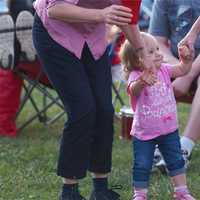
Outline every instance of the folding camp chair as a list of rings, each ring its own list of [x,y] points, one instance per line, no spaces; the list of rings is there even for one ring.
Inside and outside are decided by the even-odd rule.
[[[114,93],[113,96],[113,103],[114,109],[119,101],[121,107],[125,105],[125,103],[123,99],[120,94],[121,90],[122,89],[124,84],[124,80],[122,78],[118,78],[120,79],[116,81],[115,79],[117,78],[113,77],[113,79],[112,88]],[[111,62],[111,64],[113,60],[116,55],[114,55],[118,52],[115,52],[116,48],[120,48],[121,45],[124,39],[124,36],[120,33],[116,33],[115,37],[114,37],[112,42],[110,43],[108,47],[109,51],[109,55]],[[110,67],[115,68],[115,66],[113,65]],[[117,67],[119,67],[118,65]]]
[[[27,119],[26,120],[23,124],[19,126],[19,130],[21,130],[29,124],[34,120],[37,119],[41,122],[47,125],[54,122],[58,119],[65,114],[63,105],[62,104],[58,96],[53,90],[52,86],[49,81],[48,79],[41,69],[41,67],[40,63],[36,60],[36,61],[31,63],[27,62],[22,62],[17,65],[15,69],[15,71],[24,81],[23,87],[24,89],[24,93],[21,102],[20,108],[17,114],[17,118],[18,118],[23,110],[25,105],[29,105],[28,102],[31,104],[35,112],[34,114]],[[54,113],[52,117],[50,117],[48,112],[47,112],[51,107],[57,105],[60,109],[59,113],[55,114]],[[38,102],[41,101],[43,102]]]
[[[24,109],[25,105],[30,105],[34,108],[29,112],[33,113],[29,116],[25,118],[27,119],[19,126],[19,130],[21,130],[31,123],[33,120],[37,119],[41,122],[47,125],[54,122],[58,119],[65,114],[64,107],[61,102],[57,94],[54,90],[50,82],[45,74],[42,70],[41,65],[36,56],[36,53],[33,46],[32,41],[32,32],[33,16],[30,12],[26,11],[21,11],[16,20],[16,38],[21,47],[15,47],[15,54],[15,58],[18,58],[13,69],[24,81],[23,87],[24,89],[23,96],[21,100],[21,105],[19,110],[17,114],[17,119],[21,114]],[[50,115],[49,109],[54,106],[59,107],[56,109],[57,113],[53,112],[51,116]]]

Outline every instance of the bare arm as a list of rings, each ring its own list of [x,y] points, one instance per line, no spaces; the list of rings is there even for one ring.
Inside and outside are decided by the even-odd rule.
[[[132,95],[138,97],[143,89],[144,89],[145,85],[145,83],[140,79],[137,80],[132,82],[131,82],[129,87],[130,87],[131,96]]]
[[[190,48],[185,45],[181,47],[179,47],[178,51],[179,55],[180,63],[175,65],[176,66],[173,66],[171,70],[172,76],[174,78],[181,76],[183,76],[187,74],[190,70],[191,69],[194,56],[193,52]]]
[[[172,77],[173,78],[174,78],[186,75],[190,70],[191,68],[192,62],[190,63],[184,63],[180,62],[180,63],[173,66],[172,67],[171,71]]]
[[[151,60],[149,60],[146,50],[144,42],[142,37],[141,36],[138,24],[131,24],[133,25],[122,26],[120,27],[125,34],[130,43],[131,43],[136,50],[139,50],[138,53],[142,60],[142,65],[143,63],[144,68],[154,68],[154,66]]]
[[[185,37],[179,42],[178,47],[185,45],[187,45],[190,49],[194,51],[194,44],[197,38],[197,37],[200,33],[200,16],[199,16],[195,23],[194,23],[192,27]]]
[[[200,55],[193,61],[191,71],[190,69],[189,73],[182,77],[180,77],[174,80],[172,84],[173,84],[173,88],[176,96],[179,97],[177,96],[182,96],[186,94],[189,90],[191,86],[193,80],[199,75],[200,71]]]
[[[172,64],[178,64],[179,62],[179,61],[172,53],[170,47],[169,49],[168,39],[165,37],[155,36],[156,40],[158,41],[159,47],[164,56],[164,62]]]
[[[140,76],[139,75],[138,79],[132,82],[131,83],[129,87],[130,87],[131,94],[135,96],[139,96],[141,92],[146,86],[150,86],[154,84],[155,82],[156,84],[157,79],[155,74],[149,69],[144,69],[144,70]]]
[[[192,47],[194,44],[196,40],[198,35],[199,35],[200,31],[200,17],[198,17],[198,18],[194,24],[193,25],[189,32],[187,34],[180,43],[181,44],[183,45],[186,44],[190,47]]]
[[[140,48],[144,48],[144,42],[142,38],[141,37],[139,28],[138,24],[131,24],[133,25],[124,26],[120,27],[125,34],[126,37],[129,41],[134,47],[136,49]]]
[[[55,5],[48,8],[48,16],[51,18],[59,20],[66,22],[73,23],[79,22],[86,23],[100,23],[102,22],[110,24],[121,25],[127,25],[131,20],[132,15],[130,9],[126,7],[117,5],[113,5],[109,7],[102,9],[91,9],[80,7],[79,6],[67,3],[60,3]]]
[[[190,32],[192,33],[190,34],[194,34],[195,38],[195,41],[200,32],[200,16],[199,16],[195,23],[193,25]]]
[[[103,21],[103,17],[100,11],[96,9],[88,9],[84,8],[74,5],[66,3],[60,3],[48,8],[48,16],[51,18],[64,21],[67,22],[101,22]]]
[[[198,55],[198,57],[193,61],[191,70],[190,71],[187,75],[189,78],[190,76],[192,80],[197,77],[200,73],[200,55]]]

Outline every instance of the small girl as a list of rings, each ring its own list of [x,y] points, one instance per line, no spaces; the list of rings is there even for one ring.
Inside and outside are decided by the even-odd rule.
[[[152,166],[153,158],[156,144],[158,146],[166,162],[168,171],[174,186],[174,200],[196,200],[190,194],[187,187],[185,174],[184,161],[181,152],[179,137],[176,104],[171,83],[171,78],[182,76],[189,72],[192,63],[193,53],[185,45],[179,48],[180,63],[178,65],[172,66],[163,62],[163,57],[160,52],[158,43],[151,34],[142,33],[147,53],[150,59],[154,64],[154,69],[144,69],[143,66],[142,61],[139,57],[140,52],[132,47],[128,41],[125,41],[120,52],[121,60],[125,67],[125,71],[128,76],[128,85],[127,90],[130,97],[131,107],[135,113],[132,126],[131,134],[133,137],[134,162],[133,175],[134,195],[133,200],[147,200],[147,195],[149,178]]]

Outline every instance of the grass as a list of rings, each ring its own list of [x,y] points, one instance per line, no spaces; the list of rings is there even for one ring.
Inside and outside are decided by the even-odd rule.
[[[36,121],[23,130],[18,137],[14,139],[6,138],[0,138],[0,200],[55,200],[57,199],[61,184],[60,178],[56,176],[56,166],[58,154],[58,147],[64,119],[62,118],[52,125],[46,126]],[[120,121],[115,121],[115,137],[113,149],[113,170],[110,176],[110,185],[114,185],[119,184],[123,186],[123,189],[119,191],[122,200],[130,200],[132,195],[131,182],[132,149],[131,142],[119,139],[120,131]],[[171,193],[172,189],[168,178],[159,172],[154,172],[151,177],[150,188],[150,200],[171,200]],[[198,143],[193,151],[192,162],[188,170],[188,185],[197,200],[200,200],[200,172],[199,168],[200,164],[200,148]],[[178,106],[180,122],[180,130],[182,131],[186,122],[190,106],[182,104]],[[91,184],[90,173],[88,177],[80,182],[81,192],[87,197],[89,196],[91,189]],[[16,123],[22,123],[29,113],[31,113],[31,106],[26,106],[25,110]],[[53,113],[57,111],[53,109]]]

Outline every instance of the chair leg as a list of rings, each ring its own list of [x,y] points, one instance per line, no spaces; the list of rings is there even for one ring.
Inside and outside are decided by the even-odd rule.
[[[27,84],[29,85],[24,85],[24,88],[25,94],[21,102],[21,105],[16,117],[20,117],[19,116],[27,102],[30,101],[30,102],[34,109],[35,113],[36,114],[34,114],[28,118],[18,127],[19,131],[23,129],[36,119],[38,118],[40,122],[41,122],[46,125],[53,123],[65,114],[64,107],[60,101],[60,99],[58,96],[54,96],[47,88],[46,86],[40,84],[38,80],[39,80],[42,74],[40,72],[36,80],[30,80],[25,74],[19,73],[18,74],[29,83]],[[54,105],[58,106],[59,107],[61,111],[60,111],[52,117],[53,116],[49,117],[47,111]],[[39,94],[42,98],[42,105],[38,103],[38,99],[36,99],[33,93],[36,91],[40,93],[36,96],[39,96]]]
[[[125,104],[121,96],[120,95],[120,91],[122,87],[123,84],[122,81],[120,82],[118,87],[116,86],[115,85],[113,82],[112,86],[113,90],[115,95],[114,94],[113,101],[113,105],[115,108],[117,101],[118,100],[121,106],[124,106]]]
[[[21,104],[16,116],[16,118],[18,117],[24,107],[28,101],[29,99],[31,103],[31,104],[36,112],[38,113],[38,117],[41,122],[43,119],[42,113],[41,115],[39,114],[40,110],[39,107],[38,107],[36,102],[32,96],[32,93],[33,91],[36,87],[36,85],[29,84],[27,87],[25,84],[23,86],[25,94],[22,100],[21,99]]]

